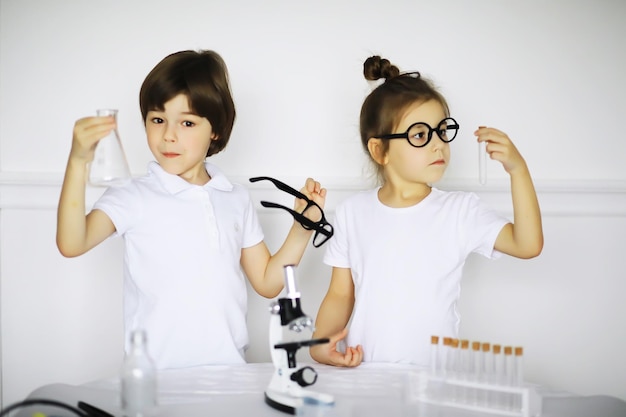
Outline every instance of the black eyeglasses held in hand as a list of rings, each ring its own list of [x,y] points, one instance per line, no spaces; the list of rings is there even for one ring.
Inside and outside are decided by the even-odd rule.
[[[321,207],[302,193],[280,181],[270,177],[254,177],[249,179],[250,182],[257,182],[263,180],[271,181],[278,189],[300,199],[305,200],[307,204],[301,214],[288,207],[279,204],[266,201],[261,201],[261,205],[268,208],[280,208],[290,213],[297,222],[301,224],[304,229],[315,231],[313,242],[313,247],[319,247],[328,241],[333,235],[334,231],[333,227],[326,219],[323,211]],[[319,220],[315,221],[304,215],[307,211],[310,215],[313,211],[319,211]],[[316,215],[310,217],[318,217],[317,213],[313,213]]]

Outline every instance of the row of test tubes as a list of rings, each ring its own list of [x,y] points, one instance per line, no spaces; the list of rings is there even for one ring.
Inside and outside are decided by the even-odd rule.
[[[502,390],[501,387],[522,387],[524,383],[523,358],[523,348],[475,341],[464,340],[448,337],[431,336],[430,374],[435,380],[446,381],[462,381],[456,384],[452,383],[436,384],[429,388],[431,398],[448,401],[471,404],[482,407],[509,410],[519,410],[521,406],[521,399],[520,395]]]

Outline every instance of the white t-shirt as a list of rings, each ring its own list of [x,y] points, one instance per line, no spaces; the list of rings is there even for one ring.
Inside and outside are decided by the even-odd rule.
[[[203,186],[193,185],[178,177],[167,173],[155,162],[150,162],[147,174],[120,188],[109,188],[96,203],[94,208],[105,212],[116,226],[116,235],[121,235],[125,242],[124,273],[124,320],[127,345],[130,331],[140,327],[147,331],[149,351],[159,368],[185,367],[210,364],[243,363],[248,340],[246,323],[247,295],[244,275],[240,266],[241,249],[254,246],[263,240],[263,233],[255,210],[247,189],[240,185],[233,185],[213,164],[205,163],[211,180]]]
[[[499,254],[494,249],[495,239],[508,220],[485,206],[474,193],[460,192],[445,192],[432,187],[431,193],[417,205],[405,208],[390,208],[379,202],[377,189],[360,192],[338,205],[334,222],[334,236],[330,241],[323,261],[332,267],[350,268],[355,288],[355,304],[346,343],[350,346],[363,345],[364,361],[412,363],[427,366],[429,359],[430,335],[457,337],[460,317],[457,310],[462,272],[467,256],[473,251],[491,259]]]

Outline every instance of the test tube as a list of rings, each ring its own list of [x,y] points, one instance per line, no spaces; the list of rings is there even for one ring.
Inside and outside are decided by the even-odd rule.
[[[523,386],[524,382],[523,357],[523,347],[515,347],[514,351],[515,373],[515,379],[514,384],[519,387]],[[521,410],[521,401],[522,399],[520,395],[516,395],[514,399],[513,405],[515,410]]]
[[[447,363],[448,371],[448,380],[458,378],[459,349],[459,339],[452,337],[450,346],[448,352],[448,359]],[[459,394],[457,385],[448,385],[448,391],[449,399],[453,401],[457,401]]]
[[[493,344],[494,368],[494,374],[493,383],[501,386],[504,382],[504,358],[501,351],[502,350],[501,345],[497,344]],[[504,408],[504,398],[502,392],[497,392],[495,397],[494,406],[500,408]]]
[[[483,365],[480,381],[485,383],[489,383],[492,375],[494,366],[493,357],[491,353],[491,348],[490,343],[482,343],[481,348],[482,351]],[[489,390],[481,390],[480,395],[479,402],[485,405],[489,405]]]
[[[441,350],[440,351],[440,356],[441,361],[439,365],[442,373],[445,376],[447,376],[448,366],[447,360],[448,358],[448,351],[449,351],[451,347],[452,339],[451,337],[444,337],[443,340],[443,345]]]
[[[432,376],[436,376],[440,372],[439,361],[439,337],[435,335],[431,336],[430,359],[430,372]]]
[[[476,382],[479,381],[483,366],[482,361],[482,356],[480,350],[481,345],[479,341],[473,341],[472,344],[472,372],[471,379]],[[477,404],[478,402],[478,395],[479,389],[472,389],[468,394],[469,399],[472,403]]]
[[[485,185],[487,177],[486,170],[486,158],[487,154],[486,149],[487,142],[483,141],[484,142],[479,142],[479,181],[481,185]],[[483,128],[486,126],[479,126],[479,128]]]
[[[514,358],[512,354],[513,350],[511,346],[504,346],[504,357],[505,381],[505,385],[512,386],[515,380],[515,371]],[[504,405],[506,409],[513,409],[513,394],[505,394]]]
[[[523,359],[523,347],[515,347],[515,385],[522,386],[524,382]]]
[[[464,339],[460,341],[460,346],[461,348],[459,356],[459,373],[462,379],[469,379],[471,369],[469,345],[469,340]]]
[[[450,372],[451,376],[455,377],[458,369],[459,345],[459,339],[452,338],[450,344],[450,348],[448,351],[448,361],[447,365]]]
[[[469,340],[461,340],[460,343],[461,348],[459,354],[459,363],[458,370],[459,378],[467,380],[471,378],[470,372],[471,366],[470,359]],[[465,387],[461,387],[459,394],[459,401],[464,403],[468,402],[468,394],[469,388]]]

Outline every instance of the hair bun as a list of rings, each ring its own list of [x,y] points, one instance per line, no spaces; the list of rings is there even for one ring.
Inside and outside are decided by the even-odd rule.
[[[365,79],[369,81],[375,81],[382,78],[387,79],[398,76],[400,73],[399,69],[388,60],[377,55],[367,58],[364,63],[363,70]]]

